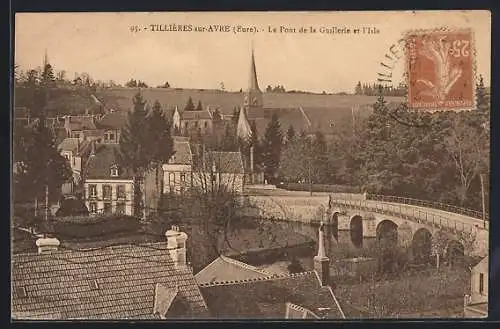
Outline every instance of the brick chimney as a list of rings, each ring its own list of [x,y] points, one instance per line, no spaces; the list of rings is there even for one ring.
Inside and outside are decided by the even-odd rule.
[[[171,229],[166,232],[165,235],[167,239],[167,248],[176,268],[181,268],[187,266],[186,255],[186,241],[188,237],[186,233],[180,231],[179,227],[174,225]]]
[[[318,254],[314,258],[314,269],[318,275],[322,286],[327,286],[329,279],[329,258],[326,256],[324,242],[324,222],[322,221],[319,228],[318,245]]]
[[[38,252],[39,254],[48,253],[52,252],[57,251],[60,244],[59,240],[55,238],[49,238],[43,237],[36,240],[36,244],[38,248]]]

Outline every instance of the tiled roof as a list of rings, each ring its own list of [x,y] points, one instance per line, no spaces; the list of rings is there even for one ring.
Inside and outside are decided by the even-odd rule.
[[[74,152],[78,150],[80,142],[78,138],[66,138],[59,144],[58,149],[62,151],[69,151]]]
[[[296,274],[277,276],[236,281],[220,282],[200,285],[201,292],[206,301],[212,317],[229,319],[246,318],[267,318],[284,319],[286,314],[286,303],[292,303],[306,308],[320,317],[343,319],[343,314],[336,301],[330,287],[321,287],[318,276],[315,272],[306,272]]]
[[[189,269],[176,269],[166,249],[166,242],[141,245],[122,245],[87,251],[77,251],[61,250],[47,254],[14,254],[12,258],[12,313],[22,318],[103,319],[154,319],[153,311],[155,305],[156,285],[160,284],[167,289],[179,289],[166,317],[183,318],[202,317],[207,315],[206,305]]]
[[[220,152],[212,151],[205,154],[205,166],[210,166],[215,165],[215,172],[219,173],[223,173],[240,174],[244,173],[244,167],[242,158],[240,152]],[[212,168],[211,167],[207,167],[206,170],[211,172]]]
[[[270,274],[253,266],[246,264],[225,256],[221,255],[195,275],[195,278],[198,284],[234,280],[232,281],[237,281],[245,279],[260,278],[271,276]]]
[[[91,116],[71,116],[70,119],[68,128],[71,130],[93,130],[97,129],[97,128]]]
[[[111,112],[113,113],[108,113],[103,116],[96,124],[99,128],[106,129],[113,129],[117,130],[122,129],[123,125],[124,127],[127,122],[128,118],[127,112]]]
[[[191,165],[192,163],[192,155],[190,146],[189,141],[185,140],[182,140],[175,138],[173,140],[173,147],[174,153],[172,156],[170,164],[178,164]]]
[[[490,257],[486,256],[475,266],[473,267],[473,271],[482,272],[488,273],[489,263],[489,258]]]
[[[206,119],[204,120],[212,119],[211,113],[207,110],[203,110],[201,111],[183,111],[179,114],[181,114],[181,120],[191,120]]]
[[[119,163],[120,157],[120,150],[119,145],[111,144],[97,144],[95,147],[95,155],[90,155],[87,163],[87,167],[85,175],[87,179],[132,179],[133,177],[132,172],[126,168],[120,167]],[[111,168],[113,165],[117,165],[119,170],[118,173],[118,177],[111,177]]]

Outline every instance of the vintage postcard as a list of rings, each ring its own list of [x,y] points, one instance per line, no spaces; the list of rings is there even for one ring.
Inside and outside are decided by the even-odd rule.
[[[376,11],[372,12],[223,12],[101,13],[19,13],[15,15],[14,85],[11,244],[11,319],[20,320],[324,319],[478,318],[488,316],[488,265],[490,148],[491,14],[487,11]]]

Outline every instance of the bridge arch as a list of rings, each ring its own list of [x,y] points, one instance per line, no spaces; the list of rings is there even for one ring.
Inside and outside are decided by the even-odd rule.
[[[355,215],[351,218],[350,223],[350,230],[351,240],[352,244],[356,247],[362,247],[363,237],[363,218],[359,215]]]
[[[338,217],[340,213],[338,212],[333,212],[330,217],[329,222],[330,220],[329,225],[331,229],[331,234],[338,242],[338,235],[339,223],[339,219]]]
[[[411,248],[413,254],[414,260],[417,264],[426,264],[430,262],[432,250],[432,234],[427,228],[423,227],[417,230],[413,235],[412,241]]]
[[[398,226],[394,221],[385,219],[378,223],[377,227],[376,228],[376,235],[377,241],[384,240],[387,242],[389,242],[397,244],[398,242]]]

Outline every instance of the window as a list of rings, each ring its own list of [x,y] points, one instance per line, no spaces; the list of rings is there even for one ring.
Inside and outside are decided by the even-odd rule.
[[[125,191],[125,185],[118,185],[117,188],[117,197],[120,199],[124,199],[126,198]]]
[[[181,173],[180,176],[180,180],[183,184],[185,181],[185,173]]]
[[[93,198],[97,197],[97,185],[95,184],[89,184],[89,197]]]
[[[194,124],[195,127],[198,127],[198,121],[195,121]]]
[[[89,212],[92,213],[96,213],[97,211],[97,203],[95,202],[90,202],[89,205]]]
[[[485,274],[481,273],[479,275],[479,293],[482,294],[484,293],[484,275]]]
[[[67,160],[69,161],[70,159],[69,154],[65,153],[64,156],[66,159]]]
[[[107,141],[108,139],[108,135],[106,134],[104,134],[104,140]]]
[[[206,120],[204,123],[204,127],[207,128],[208,127],[208,123]]]
[[[111,169],[111,174],[110,172],[111,177],[117,177],[119,173],[118,171],[118,167],[116,166],[112,166]]]
[[[116,213],[119,214],[125,214],[125,203],[123,202],[118,202],[116,205]]]
[[[185,122],[185,128],[188,128],[188,122]]]
[[[105,203],[104,204],[103,213],[106,214],[111,214],[112,212],[112,207],[111,203],[107,202]]]
[[[77,165],[76,164],[76,159],[74,156],[72,159],[73,166]]]
[[[169,185],[173,185],[175,182],[175,173],[169,173]]]
[[[111,133],[109,135],[109,140],[112,141],[115,139],[114,135],[115,134]]]
[[[80,136],[80,133],[78,132],[73,132],[72,135],[73,138],[78,138],[79,140]]]
[[[103,199],[107,200],[111,200],[112,196],[112,186],[110,185],[103,185]]]

